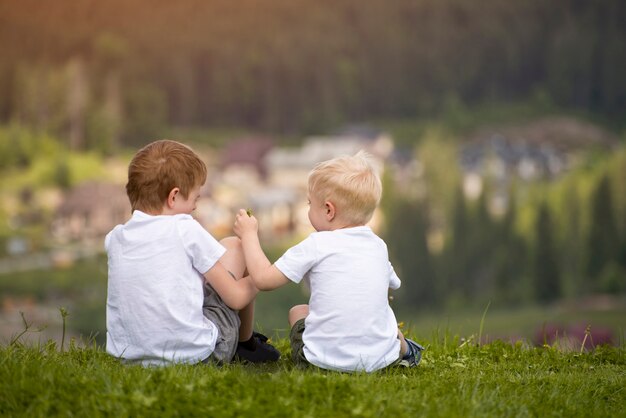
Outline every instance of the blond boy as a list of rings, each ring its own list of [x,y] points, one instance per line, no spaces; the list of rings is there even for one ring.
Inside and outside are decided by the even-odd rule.
[[[318,164],[311,172],[308,180],[309,220],[316,231],[300,243],[291,248],[272,265],[262,251],[258,237],[257,221],[242,210],[237,214],[234,231],[241,239],[247,267],[256,286],[262,290],[273,290],[291,281],[298,283],[306,278],[309,282],[311,293],[309,304],[295,306],[289,311],[290,337],[293,358],[296,363],[312,364],[321,368],[348,372],[357,371],[371,372],[395,364],[414,366],[420,361],[422,347],[404,337],[397,327],[396,319],[388,301],[388,289],[398,289],[400,281],[389,261],[386,244],[366,226],[379,202],[382,191],[381,181],[365,153],[361,152],[354,156],[337,158]]]
[[[190,148],[176,141],[163,140],[152,143],[139,150],[130,163],[126,188],[132,209],[132,217],[126,224],[116,226],[106,237],[105,246],[108,258],[107,331],[106,351],[126,362],[147,365],[208,362],[228,363],[235,357],[250,361],[269,361],[278,359],[279,352],[266,343],[264,336],[253,332],[254,301],[258,290],[247,274],[239,238],[230,237],[218,242],[191,216],[207,176],[206,166]]]

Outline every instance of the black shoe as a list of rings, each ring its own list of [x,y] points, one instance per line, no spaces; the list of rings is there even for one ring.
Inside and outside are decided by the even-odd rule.
[[[238,343],[235,355],[235,360],[243,362],[257,363],[261,363],[277,361],[280,357],[280,352],[275,347],[268,343],[268,337],[257,332],[253,332],[252,337],[249,341]]]

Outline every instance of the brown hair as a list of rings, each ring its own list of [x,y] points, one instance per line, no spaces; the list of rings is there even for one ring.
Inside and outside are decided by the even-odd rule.
[[[184,198],[188,198],[190,192],[194,187],[202,185],[206,181],[207,173],[206,165],[190,147],[172,140],[160,140],[149,144],[138,151],[130,162],[128,170],[128,182],[126,186],[126,191],[131,204],[132,210],[139,210],[151,213],[161,213],[164,204],[171,190],[178,187]]]
[[[338,217],[345,221],[356,224],[366,224],[371,218],[380,200],[382,193],[382,185],[378,173],[370,161],[370,157],[365,151],[359,151],[356,155],[336,158],[317,164],[309,175],[309,193],[324,201],[332,201],[337,209]]]

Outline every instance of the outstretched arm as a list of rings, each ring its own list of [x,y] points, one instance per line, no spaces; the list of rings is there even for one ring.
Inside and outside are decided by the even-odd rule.
[[[261,290],[273,290],[288,283],[289,279],[268,260],[261,247],[258,236],[258,224],[255,217],[247,214],[245,210],[241,209],[237,214],[235,223],[233,228],[235,233],[241,240],[247,269],[257,288]]]
[[[235,310],[240,310],[248,306],[255,297],[258,292],[257,288],[249,276],[237,278],[229,271],[224,266],[220,260],[213,267],[204,274],[206,280],[220,296],[226,305]]]

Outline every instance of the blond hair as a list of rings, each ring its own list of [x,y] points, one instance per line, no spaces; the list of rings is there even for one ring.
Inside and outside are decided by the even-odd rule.
[[[371,218],[380,200],[382,193],[382,185],[378,174],[371,162],[369,154],[360,150],[356,155],[339,157],[326,161],[317,164],[309,174],[308,185],[310,194],[316,197],[323,202],[330,201],[335,205],[337,212],[337,217],[343,221],[352,224],[366,224]]]
[[[161,213],[161,212],[171,190],[178,187],[183,197],[187,199],[191,190],[197,186],[201,186],[206,181],[207,173],[206,165],[190,147],[172,140],[160,140],[151,143],[139,150],[135,155],[130,163],[128,170],[128,181],[126,188],[127,194],[130,201],[132,210],[139,210],[151,213]]]

